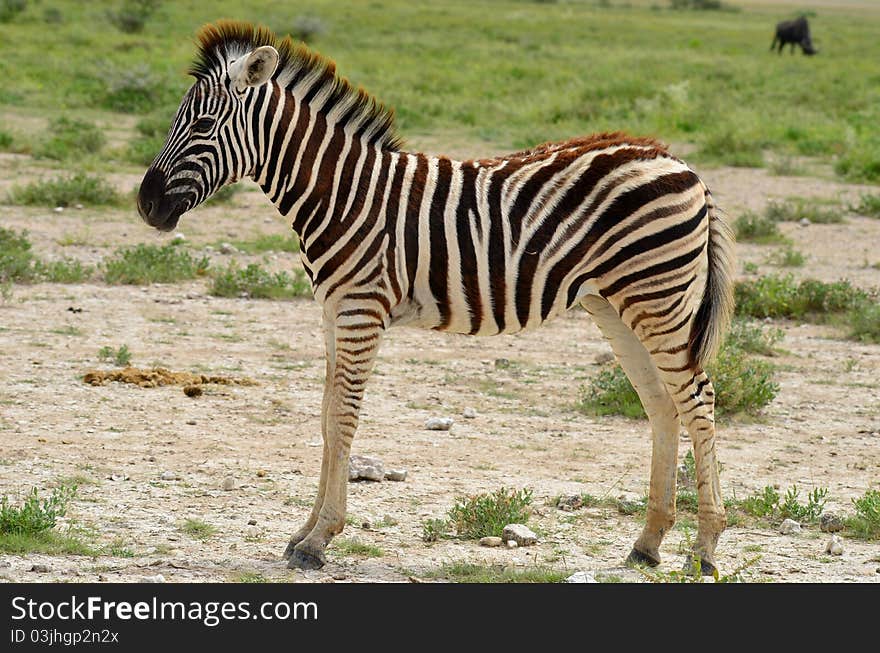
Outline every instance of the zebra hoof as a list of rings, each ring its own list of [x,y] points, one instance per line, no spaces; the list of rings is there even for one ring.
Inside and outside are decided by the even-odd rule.
[[[289,557],[287,567],[291,569],[316,570],[322,568],[325,563],[324,555],[315,555],[304,550],[300,549],[294,548]]]
[[[684,572],[690,575],[696,575],[697,571],[695,560],[699,560],[699,571],[700,575],[708,577],[716,575],[717,569],[714,563],[701,557],[690,557],[684,562],[683,569]]]
[[[660,562],[659,557],[655,557],[653,556],[633,548],[627,558],[625,563],[629,566],[640,566],[638,565],[654,567],[659,566]]]

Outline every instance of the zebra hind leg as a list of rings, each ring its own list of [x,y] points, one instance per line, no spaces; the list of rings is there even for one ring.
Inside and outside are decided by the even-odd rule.
[[[678,444],[681,425],[676,408],[648,351],[635,334],[621,319],[609,302],[602,297],[589,295],[581,302],[610,344],[615,355],[637,392],[651,423],[653,440],[649,498],[646,523],[627,560],[627,564],[645,564],[656,567],[660,562],[659,548],[663,538],[674,523]]]

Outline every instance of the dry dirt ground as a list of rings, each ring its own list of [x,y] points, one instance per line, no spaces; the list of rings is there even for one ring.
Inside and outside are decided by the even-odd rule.
[[[447,564],[461,562],[593,572],[605,580],[643,581],[641,574],[620,567],[641,527],[640,519],[602,507],[562,513],[553,506],[557,495],[582,493],[636,499],[646,495],[651,446],[647,422],[579,414],[573,408],[580,386],[597,373],[596,358],[610,350],[584,312],[574,311],[533,333],[480,339],[400,328],[390,330],[368,390],[353,452],[378,457],[389,467],[407,469],[406,482],[352,483],[349,492],[349,523],[340,539],[376,546],[382,554],[373,558],[331,545],[327,567],[317,572],[287,571],[280,555],[289,536],[308,515],[320,468],[320,415],[323,357],[319,307],[310,299],[283,302],[211,297],[205,279],[193,282],[145,287],[40,284],[16,287],[0,309],[0,494],[22,497],[33,485],[45,491],[65,479],[77,479],[80,489],[65,521],[90,530],[92,545],[119,555],[83,556],[0,555],[0,579],[19,581],[138,581],[161,574],[167,582],[239,580],[373,582],[434,578]],[[718,430],[724,496],[743,498],[766,487],[829,488],[829,509],[844,512],[880,479],[880,346],[849,342],[832,328],[779,323],[786,335],[781,345],[778,398],[755,420],[722,420]],[[880,583],[880,544],[846,538],[839,558],[824,554],[828,536],[813,526],[787,537],[770,528],[730,527],[721,537],[717,559],[723,574],[757,558],[742,574],[749,581]],[[0,222],[7,228],[26,229],[40,257],[73,256],[93,264],[125,244],[167,241],[141,223],[133,211],[65,210],[0,206]],[[446,514],[456,497],[503,488],[533,488],[535,512],[529,523],[540,535],[539,545],[515,550],[487,549],[469,541],[422,542],[422,521]],[[850,214],[844,225],[781,225],[808,262],[794,274],[831,281],[847,277],[861,287],[880,287],[880,221]],[[854,201],[866,189],[834,182],[828,177],[773,177],[763,170],[711,169],[702,172],[724,208],[734,217],[745,208],[760,210],[769,199],[804,196]],[[261,233],[286,233],[286,224],[254,186],[227,206],[201,209],[183,218],[180,229],[194,250],[222,241],[250,239]],[[116,382],[94,387],[82,381],[87,370],[111,368],[97,358],[98,348],[129,346],[136,366],[256,379],[258,386],[207,386],[201,397],[187,397],[179,386],[144,388]],[[681,547],[694,532],[694,516],[684,512],[662,546],[663,572],[681,568]],[[25,156],[0,157],[0,191],[46,173]],[[769,247],[742,245],[739,258],[770,274]],[[203,541],[183,533],[181,524],[192,517],[213,525],[217,534]],[[455,418],[450,432],[425,431],[425,419],[434,416]],[[296,254],[269,255],[268,263],[279,270],[299,266]],[[112,179],[122,190],[132,189],[139,177],[121,173]],[[213,251],[214,267],[231,259]],[[223,479],[232,476],[236,488],[222,490]],[[477,418],[464,419],[463,409],[474,408]],[[47,573],[30,571],[36,563],[47,565]],[[680,456],[691,446],[682,434]]]

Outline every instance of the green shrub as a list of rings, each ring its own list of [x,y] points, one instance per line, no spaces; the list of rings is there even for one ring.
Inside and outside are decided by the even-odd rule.
[[[163,147],[172,119],[173,111],[170,117],[165,110],[139,120],[136,125],[137,135],[129,144],[126,156],[128,160],[141,165],[150,165]]]
[[[444,565],[439,569],[430,573],[431,577],[447,579],[459,583],[477,583],[481,584],[494,583],[560,583],[572,573],[568,571],[560,571],[536,566],[523,569],[516,569],[501,565],[486,566],[459,562]]]
[[[201,540],[205,540],[209,539],[215,535],[217,531],[216,527],[208,523],[198,519],[188,518],[179,526],[179,530],[184,533],[195,539]]]
[[[784,221],[798,221],[805,219],[817,224],[838,224],[844,222],[844,215],[839,205],[814,199],[809,200],[798,198],[781,201],[772,201],[767,204],[765,211],[765,215],[768,220],[777,222]]]
[[[31,244],[27,239],[26,231],[20,233],[0,227],[0,285],[4,286],[14,282],[25,282],[34,280],[37,276],[35,268],[36,260],[31,249]]]
[[[861,215],[877,218],[880,218],[880,194],[862,194],[858,205],[851,207],[852,211]]]
[[[767,276],[752,280],[739,281],[735,286],[736,314],[742,316],[764,318],[768,317],[775,318],[817,319],[829,314],[840,314],[861,307],[868,299],[867,293],[854,287],[846,280],[830,283],[809,279],[797,283],[791,275],[782,277]]]
[[[739,133],[731,128],[724,131],[711,133],[702,144],[697,153],[698,157],[707,160],[737,167],[764,167],[764,158],[761,143],[747,135]]]
[[[83,121],[62,117],[51,121],[48,130],[48,137],[37,149],[35,154],[42,157],[60,160],[96,153],[101,150],[106,141],[104,133],[91,123]]]
[[[780,267],[801,267],[805,264],[806,258],[803,253],[789,246],[771,253],[768,257],[768,262],[772,265]]]
[[[43,280],[54,283],[80,283],[90,278],[94,272],[93,266],[83,264],[81,261],[70,258],[63,259],[49,262],[38,261],[35,267],[37,275]]]
[[[846,321],[850,329],[849,337],[863,342],[880,343],[880,305],[876,302],[866,302],[849,312]]]
[[[496,492],[458,498],[453,506],[448,512],[448,521],[458,536],[467,539],[477,539],[488,536],[501,536],[504,527],[513,523],[525,523],[530,515],[530,506],[532,499],[531,489],[511,490],[502,488]]]
[[[789,518],[799,522],[817,522],[827,500],[828,488],[817,488],[808,493],[807,504],[801,504],[798,499],[799,491],[795,484],[786,493],[783,501],[779,506],[780,517],[783,519]]]
[[[588,414],[599,416],[606,415],[622,415],[629,418],[642,418],[646,416],[639,398],[624,371],[618,364],[600,370],[597,376],[587,385],[582,386],[578,403],[579,410]]]
[[[76,493],[76,486],[62,485],[52,490],[50,497],[40,500],[36,486],[32,489],[22,504],[17,506],[11,504],[8,497],[4,495],[0,501],[0,535],[35,535],[54,528],[59,518],[65,516],[68,505]]]
[[[751,211],[744,212],[735,222],[734,226],[737,240],[743,242],[753,242],[761,244],[776,243],[784,242],[786,239],[780,231],[778,225],[774,220],[763,217]]]
[[[779,493],[771,486],[765,486],[760,494],[752,495],[743,500],[738,502],[737,506],[751,516],[763,518],[772,516],[778,508],[780,497]]]
[[[288,299],[311,294],[311,288],[303,270],[294,270],[293,277],[282,271],[275,273],[268,272],[258,264],[253,263],[242,269],[233,263],[223,270],[215,274],[210,291],[212,295],[223,297],[240,297],[274,299]]]
[[[102,263],[105,282],[112,284],[132,284],[171,283],[195,278],[206,274],[210,262],[207,257],[195,258],[179,244],[172,243],[161,246],[139,244],[135,246],[117,250],[113,258]]]
[[[8,132],[4,130],[0,130],[0,150],[4,151],[8,151],[12,149],[13,139],[12,135]]]
[[[126,33],[137,33],[143,31],[147,21],[152,15],[161,5],[161,0],[124,0],[119,8],[115,10],[111,10],[107,12],[108,20],[119,30]]]
[[[91,205],[121,205],[123,200],[120,194],[110,185],[102,179],[79,172],[74,174],[55,178],[50,180],[33,182],[24,186],[16,186],[9,192],[8,201],[13,204],[56,207],[61,206],[66,207],[79,203]]]
[[[98,356],[102,361],[111,362],[119,367],[126,367],[130,365],[132,355],[127,345],[123,344],[117,350],[109,346],[105,346],[100,349],[98,353]]]
[[[852,500],[855,508],[855,515],[846,519],[846,527],[853,536],[864,539],[880,539],[880,490],[869,490],[860,498]]]
[[[6,23],[11,21],[27,7],[27,0],[0,0],[0,23]]]
[[[776,354],[775,345],[783,339],[784,331],[779,328],[766,327],[762,324],[740,319],[734,319],[726,336],[726,346],[735,348],[744,352],[768,356],[772,356]]]
[[[869,136],[865,135],[854,142],[837,160],[834,167],[836,173],[850,181],[874,183],[880,181],[880,139],[875,135]]]
[[[128,68],[111,68],[107,70],[102,78],[104,89],[102,104],[105,108],[116,111],[128,113],[141,113],[151,110],[164,101],[162,81],[146,64],[141,64]]]

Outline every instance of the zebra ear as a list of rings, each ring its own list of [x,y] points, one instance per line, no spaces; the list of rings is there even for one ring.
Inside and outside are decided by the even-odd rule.
[[[229,65],[228,72],[234,88],[242,93],[246,88],[259,86],[265,83],[272,77],[279,63],[279,53],[274,47],[266,45],[258,48],[234,61]]]

